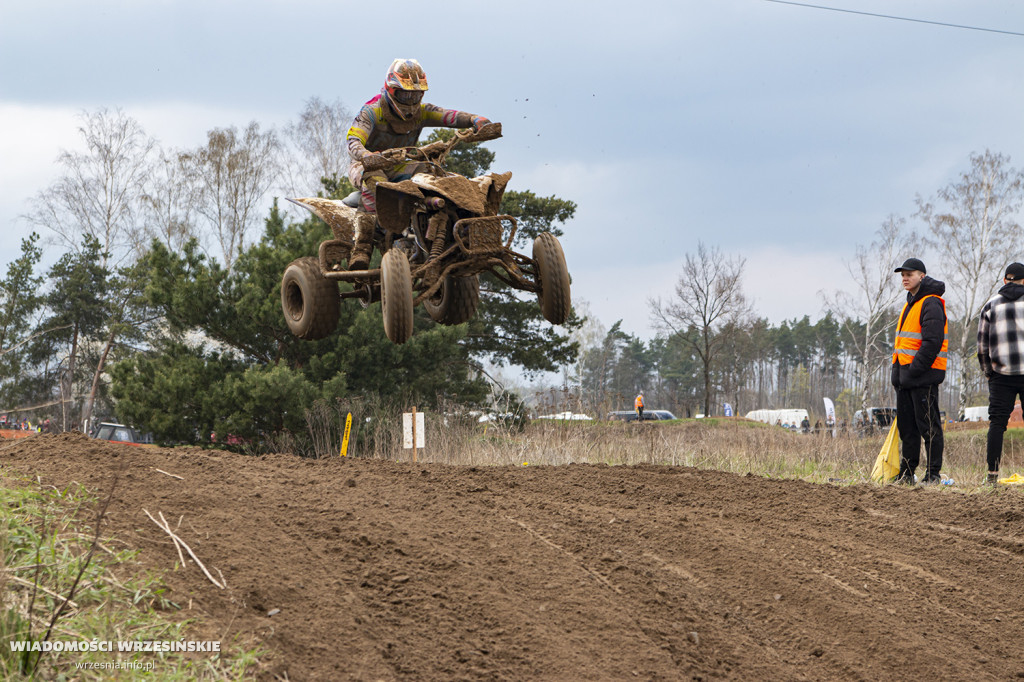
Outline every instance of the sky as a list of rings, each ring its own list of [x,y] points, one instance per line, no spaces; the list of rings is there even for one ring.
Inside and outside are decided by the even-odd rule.
[[[497,155],[492,170],[513,172],[510,188],[573,200],[579,206],[562,239],[574,293],[606,328],[621,318],[623,330],[648,340],[657,333],[648,301],[671,296],[686,254],[696,252],[699,241],[745,260],[742,283],[758,314],[774,322],[822,314],[822,294],[849,287],[845,263],[891,214],[917,228],[915,196],[930,197],[968,169],[970,155],[989,149],[1024,165],[1024,36],[997,32],[1024,33],[1024,4],[1016,0],[824,0],[814,3],[860,14],[761,0],[665,0],[537,2],[355,3],[336,0],[68,0],[0,0],[0,265],[5,269],[32,228],[23,218],[31,199],[56,181],[60,150],[81,150],[78,116],[85,111],[120,108],[167,148],[200,147],[208,130],[257,122],[267,129],[295,121],[310,98],[342,102],[353,112],[379,91],[388,65],[397,57],[419,59],[431,85],[426,101],[483,115],[503,124],[504,137],[487,145]],[[919,20],[887,19],[866,12]]]

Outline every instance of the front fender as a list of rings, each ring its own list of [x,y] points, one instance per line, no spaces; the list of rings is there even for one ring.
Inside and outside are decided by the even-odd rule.
[[[425,197],[417,186],[410,180],[404,180],[398,183],[382,181],[376,184],[375,195],[377,214],[377,220],[381,227],[393,233],[401,233],[409,226],[414,208],[418,201],[423,201]]]

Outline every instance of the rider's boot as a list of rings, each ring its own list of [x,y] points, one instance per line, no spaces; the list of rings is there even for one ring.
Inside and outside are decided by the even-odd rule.
[[[357,216],[355,227],[354,244],[349,260],[348,270],[367,270],[372,255],[373,247],[373,239],[376,222],[376,213],[359,212]]]

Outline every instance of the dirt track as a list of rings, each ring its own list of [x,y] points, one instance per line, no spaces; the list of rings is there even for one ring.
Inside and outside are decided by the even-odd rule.
[[[184,518],[181,534],[205,564],[221,570],[230,589],[216,589],[194,565],[167,575],[172,598],[202,614],[217,639],[251,634],[272,652],[260,677],[296,680],[491,679],[514,680],[696,679],[1003,680],[1024,677],[1024,490],[969,495],[956,490],[824,486],[681,468],[596,466],[469,468],[362,460],[310,461],[283,454],[256,458],[221,452],[129,448],[68,435],[38,437],[2,445],[0,466],[58,486],[74,481],[102,490],[120,472],[108,530],[141,549],[144,565],[169,569],[178,558],[172,546],[141,510]]]

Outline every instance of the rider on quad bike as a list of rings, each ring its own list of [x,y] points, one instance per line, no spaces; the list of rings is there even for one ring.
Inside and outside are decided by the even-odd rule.
[[[423,164],[409,162],[388,168],[388,160],[378,152],[394,148],[415,146],[423,127],[474,128],[477,132],[490,121],[484,117],[459,111],[443,109],[435,105],[422,102],[423,94],[428,89],[426,77],[419,63],[413,59],[395,59],[389,68],[381,94],[368,101],[360,110],[347,134],[348,153],[353,162],[349,170],[349,178],[361,194],[361,211],[355,225],[353,249],[348,264],[348,270],[366,270],[373,250],[376,215],[375,189],[378,182],[404,180],[418,172]]]

